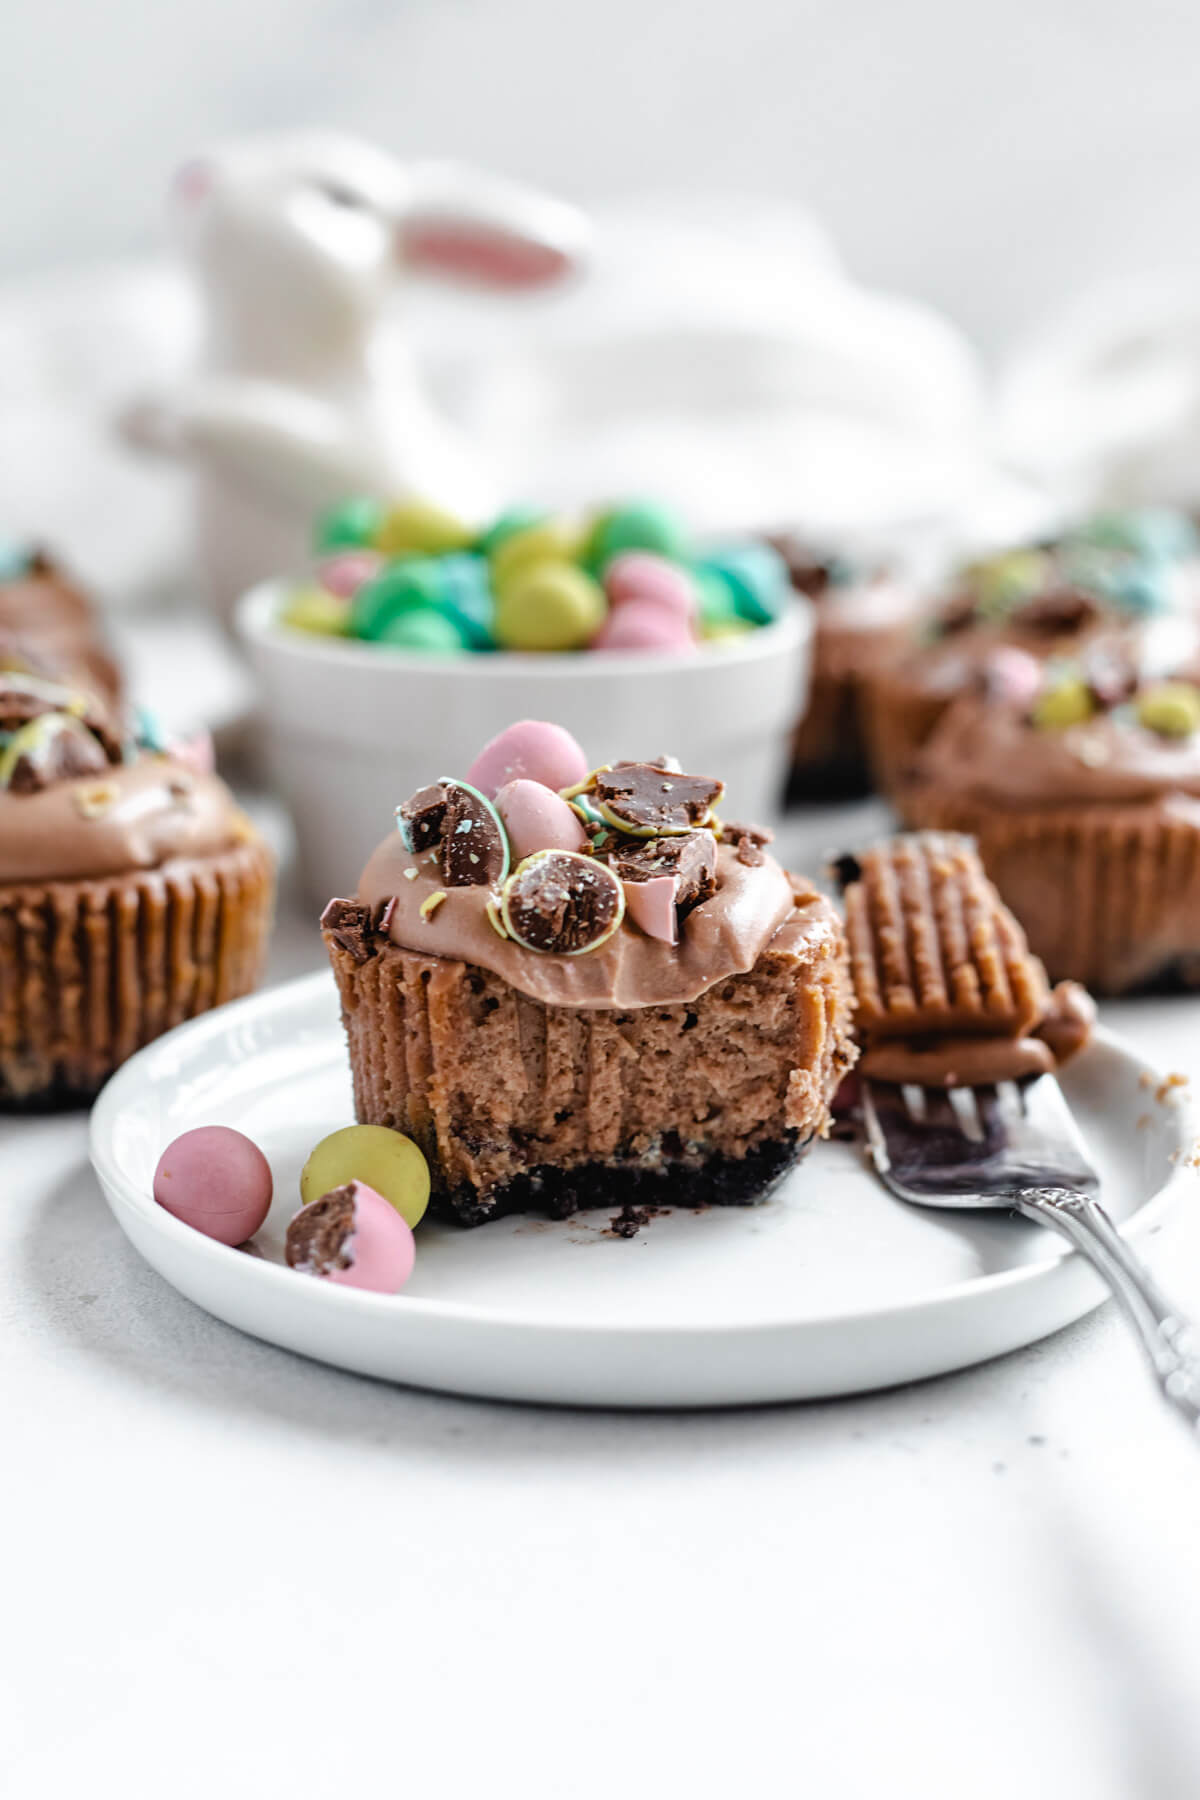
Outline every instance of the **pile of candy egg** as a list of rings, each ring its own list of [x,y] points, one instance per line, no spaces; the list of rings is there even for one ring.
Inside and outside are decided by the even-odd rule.
[[[625,504],[580,523],[528,509],[509,510],[480,532],[423,500],[391,505],[360,497],[346,502],[320,520],[316,534],[316,580],[293,590],[281,613],[281,622],[297,630],[441,656],[481,652],[692,652],[699,644],[736,637],[777,620],[793,598],[784,558],[766,542],[750,539],[699,546],[670,508],[649,503]]]
[[[1119,665],[1090,669],[1086,663],[1055,662],[1045,665],[1018,647],[1002,646],[993,652],[988,664],[989,693],[1025,711],[1031,724],[1042,730],[1067,730],[1105,714],[1120,724],[1138,726],[1164,739],[1184,739],[1200,731],[1200,684],[1179,678],[1139,682],[1136,671]]]
[[[337,1130],[320,1141],[307,1159],[300,1180],[301,1205],[288,1224],[285,1251],[288,1266],[320,1280],[394,1295],[408,1281],[415,1263],[414,1230],[426,1212],[431,1188],[428,1164],[419,1147],[404,1134],[383,1126],[359,1124]],[[219,1243],[234,1247],[247,1243],[264,1224],[273,1200],[273,1176],[264,1153],[247,1135],[231,1127],[212,1124],[185,1132],[164,1149],[153,1176],[153,1195],[158,1204],[182,1222]]]

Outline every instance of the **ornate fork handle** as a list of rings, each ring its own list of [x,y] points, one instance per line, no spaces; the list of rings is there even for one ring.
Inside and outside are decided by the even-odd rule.
[[[1057,1228],[1093,1265],[1105,1280],[1139,1335],[1166,1399],[1173,1404],[1194,1428],[1200,1431],[1200,1345],[1194,1325],[1169,1301],[1140,1260],[1136,1258],[1100,1204],[1088,1196],[1062,1187],[1024,1189],[1015,1198],[1016,1209],[1025,1217]]]

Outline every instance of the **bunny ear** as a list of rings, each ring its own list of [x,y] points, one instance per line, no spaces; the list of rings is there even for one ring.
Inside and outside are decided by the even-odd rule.
[[[558,281],[581,266],[590,234],[586,219],[572,207],[515,184],[457,166],[437,165],[413,170],[410,194],[398,220],[403,255],[410,266],[458,280],[506,289],[539,287]]]
[[[411,267],[457,280],[495,288],[527,288],[551,284],[569,274],[576,264],[564,249],[454,218],[433,217],[407,221],[401,234],[404,259]]]

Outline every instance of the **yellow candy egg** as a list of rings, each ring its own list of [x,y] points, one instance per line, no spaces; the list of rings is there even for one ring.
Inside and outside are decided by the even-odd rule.
[[[279,614],[280,622],[295,629],[319,635],[347,635],[350,610],[346,601],[321,588],[300,588],[293,593]]]
[[[581,535],[578,529],[565,521],[549,519],[510,534],[503,539],[488,560],[493,589],[497,592],[518,574],[536,564],[573,562],[581,547]]]
[[[300,1193],[305,1206],[351,1181],[360,1180],[384,1197],[401,1215],[410,1227],[415,1227],[426,1212],[430,1191],[430,1176],[427,1161],[418,1146],[404,1134],[383,1126],[362,1124],[345,1127],[326,1136],[311,1153],[300,1176]]]
[[[1173,737],[1189,736],[1200,729],[1200,690],[1188,682],[1163,682],[1145,690],[1138,699],[1136,709],[1138,720],[1143,726],[1160,734]]]
[[[498,644],[507,649],[521,651],[568,651],[584,648],[595,635],[607,614],[604,592],[594,579],[572,564],[541,562],[515,575],[497,593],[493,630]]]
[[[1033,707],[1032,716],[1034,724],[1044,729],[1063,729],[1085,722],[1091,718],[1095,709],[1092,694],[1084,682],[1073,677],[1059,682],[1041,695]]]
[[[388,508],[381,519],[374,538],[375,547],[386,555],[422,554],[435,555],[468,548],[474,540],[474,531],[453,515],[426,501],[411,499]]]

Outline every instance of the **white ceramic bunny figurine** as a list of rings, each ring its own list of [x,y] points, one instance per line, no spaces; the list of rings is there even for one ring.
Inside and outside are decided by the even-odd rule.
[[[584,217],[563,203],[463,166],[403,163],[365,143],[329,132],[305,132],[228,143],[182,166],[173,185],[172,210],[196,277],[205,320],[202,367],[184,390],[134,405],[123,420],[126,435],[140,446],[185,459],[195,472],[197,548],[214,602],[223,618],[254,581],[301,566],[314,512],[350,493],[422,494],[469,518],[485,516],[495,502],[487,480],[426,394],[400,333],[380,328],[384,306],[405,269],[423,269],[494,288],[533,288],[559,280],[580,266],[590,232]]]

